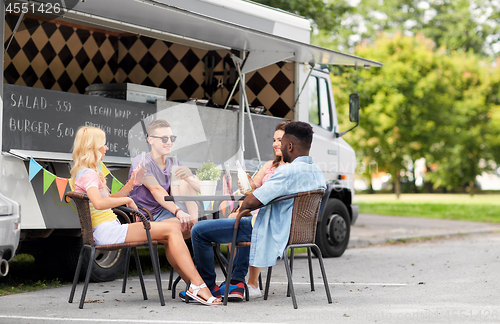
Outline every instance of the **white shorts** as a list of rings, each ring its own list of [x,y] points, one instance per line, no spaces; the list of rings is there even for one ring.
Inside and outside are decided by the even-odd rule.
[[[96,245],[119,244],[124,243],[127,233],[129,224],[121,224],[117,218],[116,220],[103,223],[93,228],[93,232],[94,242]]]

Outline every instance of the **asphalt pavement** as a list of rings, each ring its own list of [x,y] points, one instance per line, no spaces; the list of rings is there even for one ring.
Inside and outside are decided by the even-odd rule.
[[[181,323],[188,324],[211,323],[329,323],[337,322],[358,323],[464,323],[476,322],[495,323],[500,321],[500,300],[498,276],[500,272],[500,225],[480,223],[436,220],[419,218],[379,216],[362,214],[352,229],[350,246],[341,258],[324,259],[333,303],[328,305],[317,260],[313,261],[315,291],[311,293],[306,256],[298,255],[294,264],[294,284],[299,309],[293,309],[291,299],[286,297],[286,276],[282,260],[274,267],[269,299],[258,298],[248,301],[213,307],[183,303],[177,298],[173,301],[167,288],[168,273],[162,273],[166,305],[160,306],[154,276],[146,276],[146,283],[149,299],[143,301],[138,279],[131,277],[126,293],[121,293],[122,280],[90,284],[84,309],[80,310],[78,306],[82,284],[77,287],[75,300],[71,305],[67,301],[71,287],[65,287],[0,297],[0,323]],[[419,241],[406,240],[419,237],[427,238]],[[394,244],[381,244],[389,241],[401,241]],[[218,279],[223,280],[219,270]]]

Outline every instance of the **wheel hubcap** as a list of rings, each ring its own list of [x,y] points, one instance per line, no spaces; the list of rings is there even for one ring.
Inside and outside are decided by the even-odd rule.
[[[327,234],[328,240],[331,244],[336,245],[344,241],[347,232],[347,228],[345,220],[341,216],[337,214],[330,215],[330,218],[327,227]]]
[[[120,255],[122,251],[120,250],[116,250],[118,251],[107,251],[97,252],[95,258],[95,262],[102,268],[110,268],[114,266],[119,259]]]

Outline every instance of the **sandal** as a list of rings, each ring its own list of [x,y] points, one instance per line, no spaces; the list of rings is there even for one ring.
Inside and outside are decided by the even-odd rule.
[[[207,287],[205,283],[201,284],[203,285],[197,286],[193,284],[190,284],[190,288],[192,289],[192,292],[188,291],[186,291],[186,295],[199,302],[205,305],[213,306],[214,305],[221,305],[220,299],[212,296],[207,300],[203,298],[204,297],[198,295],[198,293],[202,288],[206,288]]]

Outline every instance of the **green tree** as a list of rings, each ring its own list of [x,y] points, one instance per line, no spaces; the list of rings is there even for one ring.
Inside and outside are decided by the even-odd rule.
[[[471,50],[482,55],[492,55],[494,51],[492,46],[499,43],[499,26],[500,22],[499,17],[500,5],[498,1],[492,0],[429,0],[425,1],[417,0],[363,0],[357,6],[358,14],[362,16],[366,30],[361,33],[361,39],[368,39],[375,40],[379,32],[400,33],[407,35],[415,35],[420,32],[435,42],[438,47],[445,46],[450,52],[455,50],[467,52]]]
[[[453,54],[441,57],[443,76],[450,85],[446,95],[453,99],[450,103],[452,112],[447,121],[448,137],[444,144],[434,148],[433,154],[427,157],[428,161],[438,164],[436,170],[429,175],[435,186],[441,186],[449,189],[466,186],[472,195],[475,179],[482,171],[488,169],[487,161],[491,160],[492,156],[487,136],[491,127],[491,112],[497,100],[490,94],[495,86],[491,66],[481,58],[471,53],[451,53]]]
[[[393,176],[396,194],[400,194],[400,178],[407,174],[407,161],[414,161],[424,156],[429,163],[437,163],[437,169],[429,175],[436,186],[451,188],[471,183],[480,172],[480,159],[488,160],[491,156],[487,137],[490,126],[490,113],[499,97],[492,94],[493,79],[498,78],[489,64],[473,53],[448,53],[445,48],[436,49],[431,40],[422,36],[406,37],[397,34],[392,37],[381,37],[372,45],[359,46],[356,51],[357,55],[386,63],[381,69],[358,70],[339,68],[334,75],[338,107],[346,107],[347,94],[359,91],[362,107],[360,127],[346,135],[348,142],[352,143],[359,156],[367,162],[375,161],[381,169],[385,168]]]
[[[285,11],[299,15],[312,20],[315,28],[325,30],[332,30],[340,28],[340,26],[342,17],[346,12],[354,10],[348,3],[348,1],[342,0],[327,1],[319,0],[253,0],[256,2],[272,7],[281,9]]]

